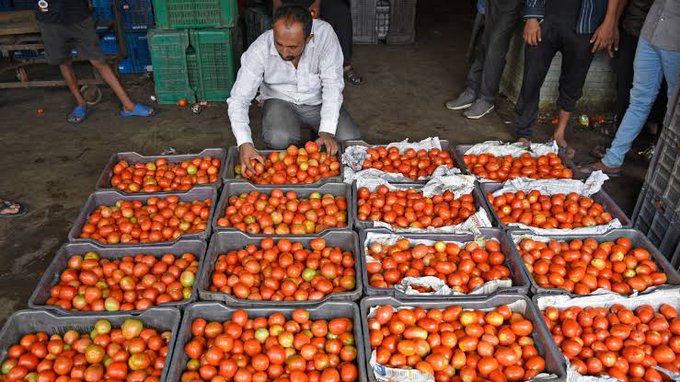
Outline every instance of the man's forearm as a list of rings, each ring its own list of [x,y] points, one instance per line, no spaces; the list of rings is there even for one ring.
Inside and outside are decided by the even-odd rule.
[[[608,0],[608,4],[606,14],[602,24],[609,23],[613,23],[615,24],[618,19],[618,17],[620,10],[620,5],[621,1],[626,1],[624,0]]]
[[[619,0],[619,2],[616,13],[616,22],[618,23],[622,15],[625,10],[628,0]]]

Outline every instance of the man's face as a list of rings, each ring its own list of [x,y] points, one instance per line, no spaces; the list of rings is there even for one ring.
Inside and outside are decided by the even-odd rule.
[[[288,61],[293,61],[300,57],[304,51],[307,40],[305,37],[302,23],[298,22],[294,22],[290,23],[286,20],[278,20],[274,25],[274,40],[276,49],[283,60]]]

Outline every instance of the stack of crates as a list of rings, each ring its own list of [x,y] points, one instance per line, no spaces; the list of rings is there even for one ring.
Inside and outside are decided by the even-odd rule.
[[[159,103],[166,104],[177,103],[181,98],[190,102],[203,101],[225,101],[229,96],[231,88],[235,80],[237,59],[240,55],[242,43],[238,23],[238,9],[236,0],[153,0],[156,28],[148,32],[148,37],[153,67],[156,96]]]
[[[119,11],[123,28],[127,54],[119,63],[118,69],[120,73],[145,73],[151,65],[151,58],[148,45],[147,36],[148,30],[152,28],[154,23],[153,13],[151,0],[119,0]],[[93,0],[93,19],[98,20],[111,20],[115,19],[112,0]],[[104,27],[101,32],[101,44],[105,54],[114,54],[118,52],[118,44],[114,34],[108,28]]]
[[[676,89],[676,94],[666,116],[663,129],[636,205],[633,217],[634,226],[648,237],[671,262],[676,268],[680,267],[680,155],[680,93],[680,89]]]

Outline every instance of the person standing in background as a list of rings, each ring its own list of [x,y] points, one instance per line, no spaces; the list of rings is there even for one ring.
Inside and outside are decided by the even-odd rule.
[[[579,167],[580,173],[587,174],[597,170],[602,171],[611,176],[620,175],[626,153],[630,150],[632,143],[644,126],[664,78],[667,84],[667,98],[671,100],[680,76],[680,0],[656,0],[649,10],[643,26],[635,54],[633,87],[630,92],[630,103],[620,124],[615,137],[602,160]]]
[[[81,123],[87,116],[89,112],[87,105],[79,89],[78,81],[73,70],[71,52],[74,47],[78,49],[78,53],[81,58],[87,59],[97,70],[103,79],[111,88],[122,104],[121,116],[126,117],[138,116],[147,117],[155,113],[153,108],[140,104],[133,103],[120,83],[114,72],[105,60],[105,56],[100,46],[88,0],[44,0],[37,2],[36,17],[44,46],[48,65],[58,65],[65,82],[76,101],[77,105],[67,118],[68,122],[75,124]]]
[[[630,98],[630,91],[633,85],[634,67],[634,60],[641,30],[648,12],[655,0],[628,0],[627,4],[622,4],[622,14],[619,29],[619,48],[612,60],[612,67],[616,77],[615,124],[603,128],[604,134],[613,137],[628,107]],[[656,136],[665,115],[667,99],[666,95],[667,89],[664,82],[653,106],[647,122],[651,133]],[[591,151],[591,155],[598,159],[602,158],[608,145],[600,144]]]
[[[351,10],[351,6],[349,0],[273,0],[273,5],[274,11],[283,4],[290,5],[298,5],[310,9],[313,18],[319,18],[331,24],[339,40],[344,59],[343,64],[343,75],[345,80],[353,85],[360,85],[364,80],[357,74],[352,64],[353,46],[353,30]]]
[[[481,9],[484,13],[484,30],[481,40],[481,46],[476,55],[475,59],[468,72],[465,90],[455,99],[446,102],[445,106],[451,110],[465,110],[463,115],[470,119],[479,119],[491,112],[495,106],[495,99],[506,62],[505,58],[508,50],[510,40],[520,22],[524,5],[524,0],[480,0],[477,5],[478,13]]]
[[[538,116],[540,91],[553,59],[557,52],[561,52],[562,58],[557,105],[559,109],[558,125],[553,134],[553,139],[569,158],[574,158],[575,152],[567,143],[565,136],[567,125],[578,100],[582,97],[583,86],[594,54],[597,50],[606,49],[612,57],[617,44],[616,39],[620,0],[528,0],[526,5],[525,22],[523,36],[526,43],[522,87],[515,108],[515,134],[518,142],[529,143],[532,135],[532,126]]]

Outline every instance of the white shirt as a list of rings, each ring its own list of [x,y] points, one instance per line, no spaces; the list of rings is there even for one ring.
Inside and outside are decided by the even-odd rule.
[[[228,102],[228,112],[233,133],[239,146],[244,143],[252,143],[250,124],[248,112],[251,102],[256,95],[258,88],[264,100],[274,98],[300,105],[322,105],[319,132],[335,134],[340,110],[343,100],[342,92],[344,88],[343,69],[343,56],[338,39],[330,24],[321,20],[314,19],[312,29],[312,38],[307,44],[296,69],[291,62],[283,60],[276,49],[272,30],[265,31],[248,49],[241,57],[241,67],[239,71]]]

